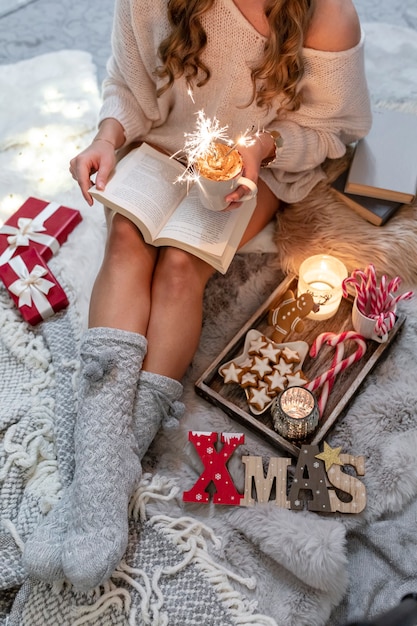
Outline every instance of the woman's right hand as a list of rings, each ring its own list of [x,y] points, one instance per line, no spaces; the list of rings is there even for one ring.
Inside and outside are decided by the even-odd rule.
[[[88,147],[78,155],[70,161],[70,171],[73,177],[78,183],[85,199],[90,206],[93,204],[93,199],[88,190],[95,184],[91,180],[91,176],[97,173],[95,183],[98,189],[103,190],[116,163],[116,152],[125,142],[125,136],[123,127],[117,119],[113,118],[106,118],[100,123],[99,130],[96,136]]]
[[[97,188],[103,190],[116,163],[115,148],[111,141],[104,139],[96,138],[88,147],[70,161],[70,172],[73,178],[78,182],[83,196],[90,206],[93,204],[93,199],[88,190],[95,184],[91,181],[91,176],[97,173],[95,185],[96,183]]]

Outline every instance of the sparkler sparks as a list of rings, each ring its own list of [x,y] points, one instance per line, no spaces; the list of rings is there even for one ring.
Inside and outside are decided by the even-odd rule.
[[[258,133],[254,134],[256,135],[250,134],[253,130],[253,125],[252,128],[247,130],[240,136],[236,142],[231,148],[228,154],[239,146],[246,146],[246,147],[250,146],[254,144],[258,135]]]
[[[192,164],[205,155],[213,152],[215,142],[218,141],[229,144],[230,142],[227,135],[228,126],[221,126],[217,118],[212,119],[205,116],[204,111],[200,110],[197,114],[196,131],[184,134],[185,139],[184,150],[187,155],[188,163]]]
[[[192,89],[191,88],[190,86],[187,91],[188,94],[193,103],[195,104],[195,101]]]
[[[185,180],[189,181],[198,179],[198,175],[195,169],[195,165],[197,161],[209,155],[216,155],[216,143],[219,142],[231,146],[227,155],[239,146],[249,146],[254,143],[256,136],[251,135],[253,128],[246,130],[234,144],[227,135],[228,126],[222,126],[216,117],[212,118],[206,117],[204,110],[197,111],[197,119],[195,131],[188,133],[184,133],[185,141],[182,152],[186,155],[187,167],[183,174],[177,179],[178,181]],[[192,92],[188,94],[192,97]]]

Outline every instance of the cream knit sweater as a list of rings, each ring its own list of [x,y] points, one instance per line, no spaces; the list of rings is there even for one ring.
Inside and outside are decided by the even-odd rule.
[[[159,84],[153,73],[158,61],[156,55],[159,44],[170,30],[166,14],[167,0],[116,0],[112,42],[112,54],[107,66],[108,75],[103,84],[103,102],[99,120],[109,117],[117,118],[124,128],[127,142],[145,140],[160,146],[173,154],[184,146],[184,133],[195,130],[196,113],[203,109],[207,117],[216,117],[222,126],[228,126],[228,135],[233,140],[249,128],[279,130],[284,142],[277,159],[272,166],[261,171],[261,176],[278,197],[288,202],[300,201],[324,175],[320,166],[326,158],[336,158],[344,155],[347,144],[365,135],[371,126],[370,104],[364,69],[364,37],[355,48],[341,52],[325,52],[304,48],[305,72],[301,86],[305,100],[298,111],[286,113],[285,118],[277,119],[275,106],[268,112],[253,104],[246,106],[253,92],[249,69],[262,57],[265,40],[246,19],[231,0],[216,0],[212,9],[203,16],[203,24],[209,41],[202,57],[213,75],[204,87],[195,87],[191,98],[184,79],[176,80],[173,87],[157,99],[156,90]]]

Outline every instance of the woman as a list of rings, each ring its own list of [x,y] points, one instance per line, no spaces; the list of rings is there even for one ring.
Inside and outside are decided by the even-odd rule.
[[[244,174],[258,185],[257,206],[240,245],[255,236],[274,216],[281,200],[289,203],[301,200],[324,175],[320,166],[325,159],[343,156],[347,144],[367,134],[371,121],[368,93],[364,74],[363,43],[359,22],[351,0],[167,0],[117,0],[108,73],[103,85],[103,99],[97,135],[89,147],[71,161],[70,170],[90,206],[90,175],[97,173],[96,186],[103,189],[115,164],[115,151],[134,141],[143,140],[173,154],[184,146],[184,133],[193,129],[196,112],[203,110],[208,117],[216,117],[232,138],[253,127],[259,130],[252,145],[240,149],[244,164]],[[75,432],[76,467],[73,483],[54,510],[28,541],[24,556],[25,567],[32,575],[48,581],[64,577],[84,591],[106,581],[117,566],[127,546],[127,505],[141,474],[140,462],[165,416],[178,413],[182,378],[193,357],[200,338],[203,292],[214,269],[195,257],[176,248],[155,248],[145,243],[135,226],[117,213],[109,218],[108,237],[104,259],[91,296],[89,327],[82,341],[79,409]],[[227,196],[228,210],[239,210],[239,201],[248,190],[242,186]]]

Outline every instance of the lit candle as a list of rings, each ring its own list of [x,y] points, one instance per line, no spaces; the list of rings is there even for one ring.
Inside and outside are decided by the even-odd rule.
[[[310,293],[313,297],[314,301],[319,307],[318,312],[312,312],[306,317],[318,321],[325,320],[331,318],[338,310],[342,297],[342,283],[348,274],[345,265],[338,259],[329,255],[324,254],[322,255],[317,255],[307,258],[301,265],[299,269],[298,286],[297,291],[299,296],[303,293]]]
[[[282,436],[287,439],[296,440],[303,440],[313,433],[317,427],[319,419],[319,412],[316,399],[312,392],[302,387],[293,386],[288,388],[279,394],[274,400],[271,407],[271,411],[275,430]]]

